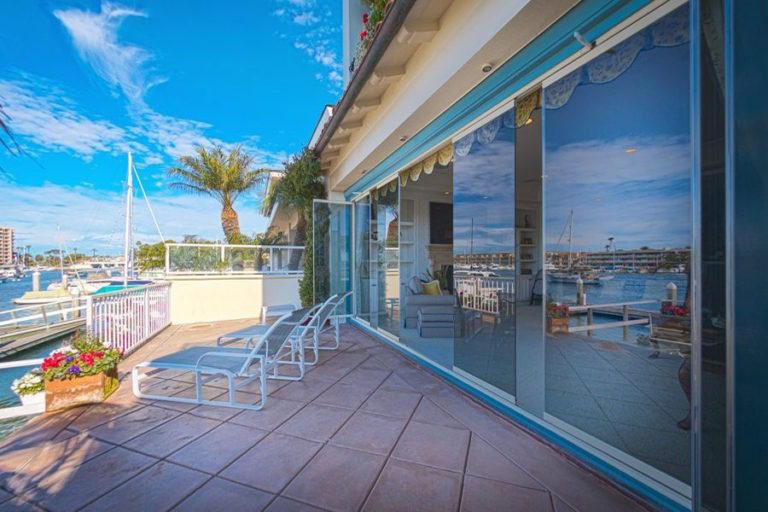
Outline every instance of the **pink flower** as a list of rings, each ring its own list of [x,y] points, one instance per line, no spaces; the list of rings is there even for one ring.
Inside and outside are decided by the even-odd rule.
[[[362,17],[363,23],[366,24],[367,24],[369,20],[369,16],[368,13],[364,13]]]
[[[367,31],[364,30],[360,32],[360,39],[363,40],[366,38],[368,34]]]

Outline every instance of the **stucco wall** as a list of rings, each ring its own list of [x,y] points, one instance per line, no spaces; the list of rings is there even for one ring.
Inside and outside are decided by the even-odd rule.
[[[299,304],[298,283],[300,276],[292,275],[250,275],[248,276],[207,276],[169,277],[165,279],[171,282],[171,319],[173,324],[182,324],[261,317],[262,306],[288,303]]]

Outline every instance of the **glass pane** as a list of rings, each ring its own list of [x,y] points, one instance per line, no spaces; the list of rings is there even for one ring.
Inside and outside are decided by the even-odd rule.
[[[459,312],[453,292],[453,207],[452,203],[453,179],[453,165],[449,162],[443,165],[438,162],[431,168],[431,172],[411,173],[400,180],[400,269],[402,286],[401,291],[401,320],[400,342],[447,369],[453,370],[454,338],[460,326]]]
[[[314,302],[318,304],[334,294],[342,294],[351,290],[351,205],[344,203],[335,203],[317,200],[313,203],[314,261],[313,267],[314,289]],[[351,312],[351,302],[338,311],[341,315]]]
[[[370,323],[371,311],[371,267],[370,263],[371,257],[371,209],[369,197],[367,195],[364,199],[354,204],[355,244],[355,312],[358,317]]]
[[[690,482],[689,363],[690,359],[689,270],[691,238],[691,174],[688,6],[679,8],[544,90],[545,122],[545,234],[547,269],[546,411],[562,421],[682,481]]]
[[[453,228],[454,234],[454,288],[460,303],[461,337],[454,345],[454,365],[458,370],[507,394],[515,395],[515,302],[514,298],[515,218],[514,200],[515,194],[515,127],[514,110],[510,110],[455,143]]]
[[[376,209],[375,216],[376,230],[375,234],[376,270],[376,291],[377,298],[375,311],[377,316],[376,325],[394,335],[399,335],[400,311],[399,234],[399,189],[397,179],[393,181],[381,187],[373,193],[375,199],[372,203],[372,208]]]

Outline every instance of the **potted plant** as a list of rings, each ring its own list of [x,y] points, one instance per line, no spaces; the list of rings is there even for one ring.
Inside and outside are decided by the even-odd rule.
[[[568,304],[561,304],[554,302],[547,302],[547,332],[550,334],[554,334],[560,332],[568,333],[569,309]]]
[[[119,385],[117,369],[118,363],[122,356],[121,352],[112,348],[108,348],[97,338],[86,335],[77,335],[70,346],[55,351],[41,363],[44,374],[46,411],[61,409],[83,404],[101,402],[114,392]]]
[[[43,371],[39,368],[35,368],[20,378],[13,381],[11,388],[25,406],[41,404],[45,402],[44,377]]]

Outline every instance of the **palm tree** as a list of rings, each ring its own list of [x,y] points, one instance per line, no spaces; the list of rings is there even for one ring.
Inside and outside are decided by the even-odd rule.
[[[312,209],[313,199],[323,197],[324,193],[323,183],[320,179],[321,171],[319,163],[311,150],[305,148],[300,154],[294,155],[291,161],[286,164],[285,170],[280,179],[271,183],[268,188],[262,206],[262,212],[263,216],[269,216],[278,203],[288,211],[296,212],[298,216],[294,238],[290,243],[297,246],[304,245],[306,240],[306,228],[312,217]]]
[[[253,158],[243,152],[241,146],[236,146],[227,154],[219,144],[215,144],[209,149],[198,147],[194,156],[184,156],[180,158],[181,167],[172,167],[167,174],[180,180],[170,184],[170,187],[193,193],[209,195],[218,200],[222,206],[221,217],[222,228],[228,242],[233,243],[237,242],[241,236],[238,216],[234,208],[234,203],[240,194],[251,189],[259,183],[265,171],[251,169]]]
[[[21,153],[21,149],[14,137],[9,126],[8,121],[10,118],[3,108],[2,104],[0,104],[0,145],[6,148],[6,150],[12,154],[16,154]]]

